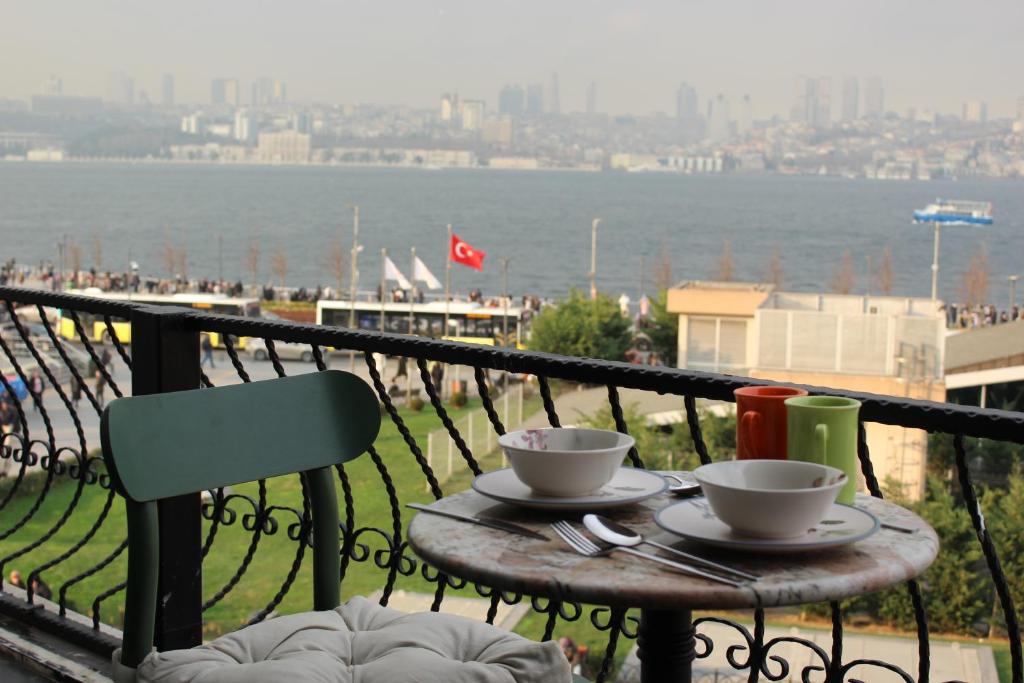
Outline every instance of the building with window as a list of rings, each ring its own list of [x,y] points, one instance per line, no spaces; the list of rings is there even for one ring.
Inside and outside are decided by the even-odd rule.
[[[945,400],[944,367],[945,324],[939,303],[931,299],[786,292],[776,291],[769,283],[686,282],[668,291],[668,310],[678,316],[678,365],[682,368],[746,376],[794,384],[802,384],[939,401]],[[924,432],[873,423],[868,430],[868,442],[879,480],[898,482],[906,495],[916,500],[923,492],[928,437]]]

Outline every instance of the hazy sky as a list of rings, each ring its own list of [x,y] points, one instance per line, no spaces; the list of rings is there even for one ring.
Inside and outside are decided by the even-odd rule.
[[[400,0],[336,1],[318,0],[178,0],[161,2],[132,0],[2,0],[0,14],[0,97],[28,98],[51,72],[62,77],[66,93],[104,96],[111,70],[124,70],[154,99],[159,99],[161,73],[174,73],[179,101],[207,102],[212,76],[240,77],[246,100],[250,80],[263,75],[286,80],[291,100],[331,102],[374,102],[434,106],[444,90],[484,99],[493,107],[502,82],[549,82],[552,71],[560,74],[562,110],[582,110],[587,82],[597,83],[598,110],[614,113],[674,112],[674,91],[682,80],[696,85],[702,109],[708,96],[721,92],[734,99],[749,92],[757,118],[786,113],[794,100],[795,78],[801,74],[833,76],[834,116],[844,75],[881,75],[885,81],[887,109],[903,112],[910,105],[958,114],[964,99],[987,100],[991,116],[1010,116],[1024,90],[1024,0],[664,0],[645,2],[598,0]]]

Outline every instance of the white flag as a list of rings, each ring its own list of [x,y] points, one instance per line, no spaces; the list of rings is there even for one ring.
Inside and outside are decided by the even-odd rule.
[[[440,282],[425,265],[418,256],[414,258],[412,277],[413,281],[418,281],[425,282],[430,290],[439,289],[443,286]]]
[[[410,283],[400,271],[394,263],[389,257],[385,257],[384,270],[384,275],[386,280],[393,280],[398,282],[401,289],[410,289],[413,287]]]

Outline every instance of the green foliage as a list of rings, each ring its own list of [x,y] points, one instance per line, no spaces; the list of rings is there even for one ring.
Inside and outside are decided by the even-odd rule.
[[[467,397],[465,393],[461,391],[457,391],[451,395],[449,401],[451,405],[457,408],[461,408],[467,404]]]
[[[423,400],[417,396],[411,398],[409,405],[410,410],[415,412],[419,412],[423,410],[425,404]]]
[[[531,329],[530,347],[535,350],[565,355],[610,360],[622,360],[630,344],[630,323],[621,313],[617,304],[608,296],[599,294],[596,300],[586,299],[579,290],[573,289],[568,298],[544,309],[534,319]]]
[[[1008,476],[1006,490],[998,491],[989,490],[982,500],[982,507],[1000,559],[1001,566],[1007,581],[1011,595],[1018,612],[1018,617],[1024,615],[1024,504],[1024,470],[1019,466]],[[999,626],[1005,629],[1005,616],[1000,615],[1001,619]]]
[[[667,302],[668,294],[667,290],[662,290],[652,302],[650,319],[645,322],[643,331],[650,337],[654,351],[662,364],[675,367],[677,361],[678,339],[678,315],[667,311]]]

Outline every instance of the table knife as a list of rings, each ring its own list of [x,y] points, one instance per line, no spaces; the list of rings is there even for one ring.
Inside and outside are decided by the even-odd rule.
[[[472,523],[544,541],[550,540],[546,536],[526,527],[503,520],[491,517],[478,516],[433,508],[425,505],[414,503],[407,503],[406,507],[421,511]]]

